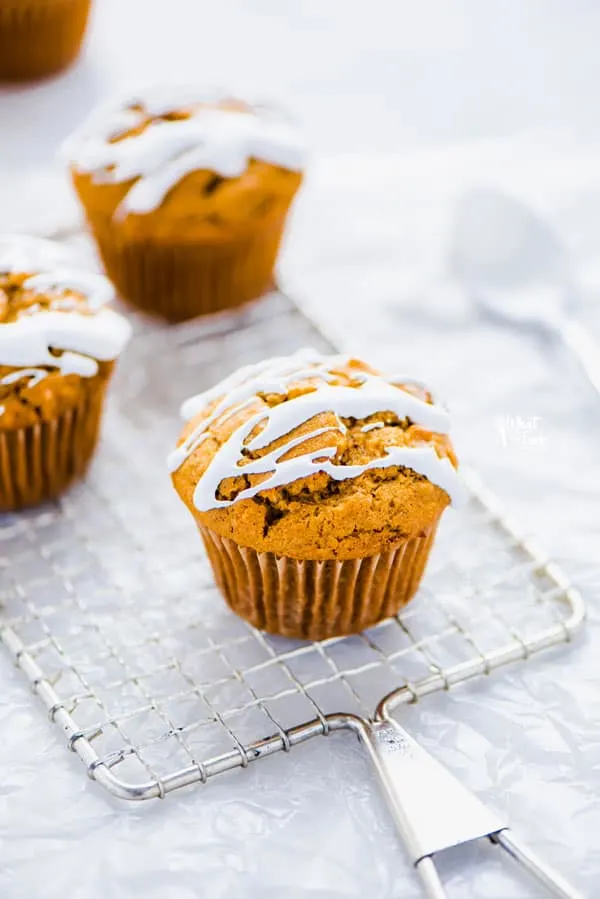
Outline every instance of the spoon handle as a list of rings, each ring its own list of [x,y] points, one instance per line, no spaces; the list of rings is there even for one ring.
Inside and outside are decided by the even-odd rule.
[[[594,340],[580,323],[574,320],[569,320],[560,325],[560,333],[565,343],[577,357],[589,381],[600,396],[600,345]]]

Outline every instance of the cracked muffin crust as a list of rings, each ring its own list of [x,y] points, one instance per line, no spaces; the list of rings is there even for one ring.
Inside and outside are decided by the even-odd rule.
[[[128,340],[130,329],[126,321],[103,305],[112,297],[112,290],[105,278],[70,268],[62,251],[50,242],[20,237],[0,237],[0,510],[16,509],[56,495],[77,475],[83,471],[94,449],[100,420],[104,391],[116,359]]]
[[[220,94],[182,87],[145,90],[125,101],[97,111],[66,146],[74,184],[94,232],[108,272],[122,294],[137,305],[176,320],[231,307],[261,295],[272,287],[275,260],[289,208],[302,180],[304,150],[300,137],[280,112]]]
[[[425,387],[400,375],[384,376],[358,360],[303,351],[287,359],[275,359],[240,371],[211,391],[184,403],[184,416],[189,419],[177,448],[169,457],[174,486],[199,525],[221,587],[232,607],[255,625],[291,636],[308,636],[314,639],[359,629],[395,610],[410,598],[417,587],[440,516],[452,498],[459,498],[462,493],[456,458],[448,433],[448,416]],[[365,559],[371,573],[366,576]]]
[[[26,427],[42,421],[50,421],[77,404],[82,388],[80,375],[64,374],[51,364],[32,368],[2,365],[0,355],[0,428],[7,429]],[[74,313],[87,316],[93,315],[86,298],[82,294],[69,289],[44,294],[26,285],[36,272],[24,273],[0,272],[0,325],[26,321],[30,317],[42,312],[52,312]],[[107,380],[112,369],[113,362],[99,362],[97,374],[92,379]],[[62,351],[56,348],[50,348],[50,355],[59,358]]]

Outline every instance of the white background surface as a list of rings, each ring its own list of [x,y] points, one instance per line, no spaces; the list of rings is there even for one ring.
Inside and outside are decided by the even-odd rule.
[[[431,751],[512,822],[537,850],[568,874],[591,898],[600,895],[600,688],[599,566],[600,404],[566,354],[541,347],[534,337],[492,328],[473,317],[460,290],[443,275],[455,202],[472,186],[488,184],[518,196],[555,224],[569,248],[581,288],[582,318],[600,334],[598,242],[600,231],[600,166],[597,162],[600,8],[593,0],[532,2],[355,2],[268,0],[208,3],[191,0],[99,0],[87,52],[73,72],[43,86],[0,93],[0,227],[46,228],[51,219],[71,216],[68,196],[42,175],[60,141],[95,100],[128,82],[174,77],[252,85],[283,98],[304,122],[315,149],[314,167],[292,227],[283,267],[290,284],[354,348],[432,376],[453,405],[460,449],[487,475],[524,528],[535,532],[587,595],[591,617],[584,637],[574,646],[402,711],[402,720]],[[419,897],[361,750],[347,735],[313,742],[187,794],[141,807],[113,802],[86,780],[8,662],[0,658],[0,852],[0,896],[12,899],[130,899],[190,899],[194,897]],[[486,852],[462,851],[442,868],[451,896],[467,899],[518,899],[542,895]],[[527,448],[516,433],[506,447],[499,437],[498,418],[540,416],[541,444]],[[439,329],[434,320],[459,319]]]

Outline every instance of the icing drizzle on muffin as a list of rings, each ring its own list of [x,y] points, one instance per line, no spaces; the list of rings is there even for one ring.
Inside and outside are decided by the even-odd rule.
[[[146,214],[159,207],[171,189],[193,171],[208,170],[223,178],[238,178],[246,171],[252,158],[295,172],[303,170],[305,155],[304,145],[294,126],[279,112],[269,107],[250,105],[232,100],[226,95],[207,94],[188,88],[157,88],[134,94],[127,102],[101,107],[65,146],[65,153],[78,172],[91,174],[97,183],[121,183],[134,180],[116,214]]]
[[[261,409],[241,424],[219,447],[195,488],[194,504],[200,512],[227,507],[265,491],[322,472],[337,481],[355,478],[367,471],[395,466],[407,468],[425,477],[445,491],[455,504],[462,499],[464,492],[462,481],[449,458],[439,456],[433,445],[405,446],[386,446],[382,455],[362,464],[343,464],[335,461],[337,447],[335,443],[287,459],[289,451],[325,433],[347,431],[343,419],[364,420],[377,413],[390,412],[401,421],[407,419],[431,433],[446,434],[449,429],[449,416],[445,409],[402,388],[422,385],[403,375],[381,375],[358,369],[352,372],[352,386],[339,385],[336,373],[351,361],[348,357],[324,356],[313,350],[302,350],[290,357],[278,357],[241,369],[211,390],[190,399],[182,407],[183,418],[189,420],[216,403],[168,459],[170,471],[176,471],[211,434],[211,426],[220,424],[253,404],[261,396],[286,395],[285,401]],[[251,457],[322,413],[334,413],[337,423],[289,439],[257,458]],[[226,478],[260,474],[259,482],[241,489],[233,499],[219,499],[219,486]],[[309,380],[314,389],[292,396],[287,395],[290,385]]]
[[[8,385],[25,378],[36,384],[52,371],[92,378],[99,371],[98,361],[112,361],[120,354],[130,336],[130,326],[123,317],[103,307],[113,296],[112,285],[103,276],[78,270],[68,265],[65,253],[53,242],[17,236],[0,237],[0,366],[15,369],[0,377],[0,385]]]

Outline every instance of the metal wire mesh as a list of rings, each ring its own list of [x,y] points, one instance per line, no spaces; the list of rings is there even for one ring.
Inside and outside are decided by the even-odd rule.
[[[228,319],[167,329],[139,318],[135,342],[120,366],[105,424],[105,438],[89,477],[56,505],[0,518],[0,636],[94,778],[123,798],[151,798],[253,760],[343,725],[348,715],[369,716],[385,694],[390,708],[568,639],[584,618],[581,600],[553,564],[547,564],[531,546],[520,541],[478,486],[466,510],[445,516],[423,589],[404,613],[358,636],[312,644],[277,638],[255,631],[228,612],[215,586],[196,531],[169,484],[163,461],[179,430],[177,411],[182,399],[211,385],[232,367],[308,344],[326,346],[325,339],[282,294],[275,294],[255,308]]]

